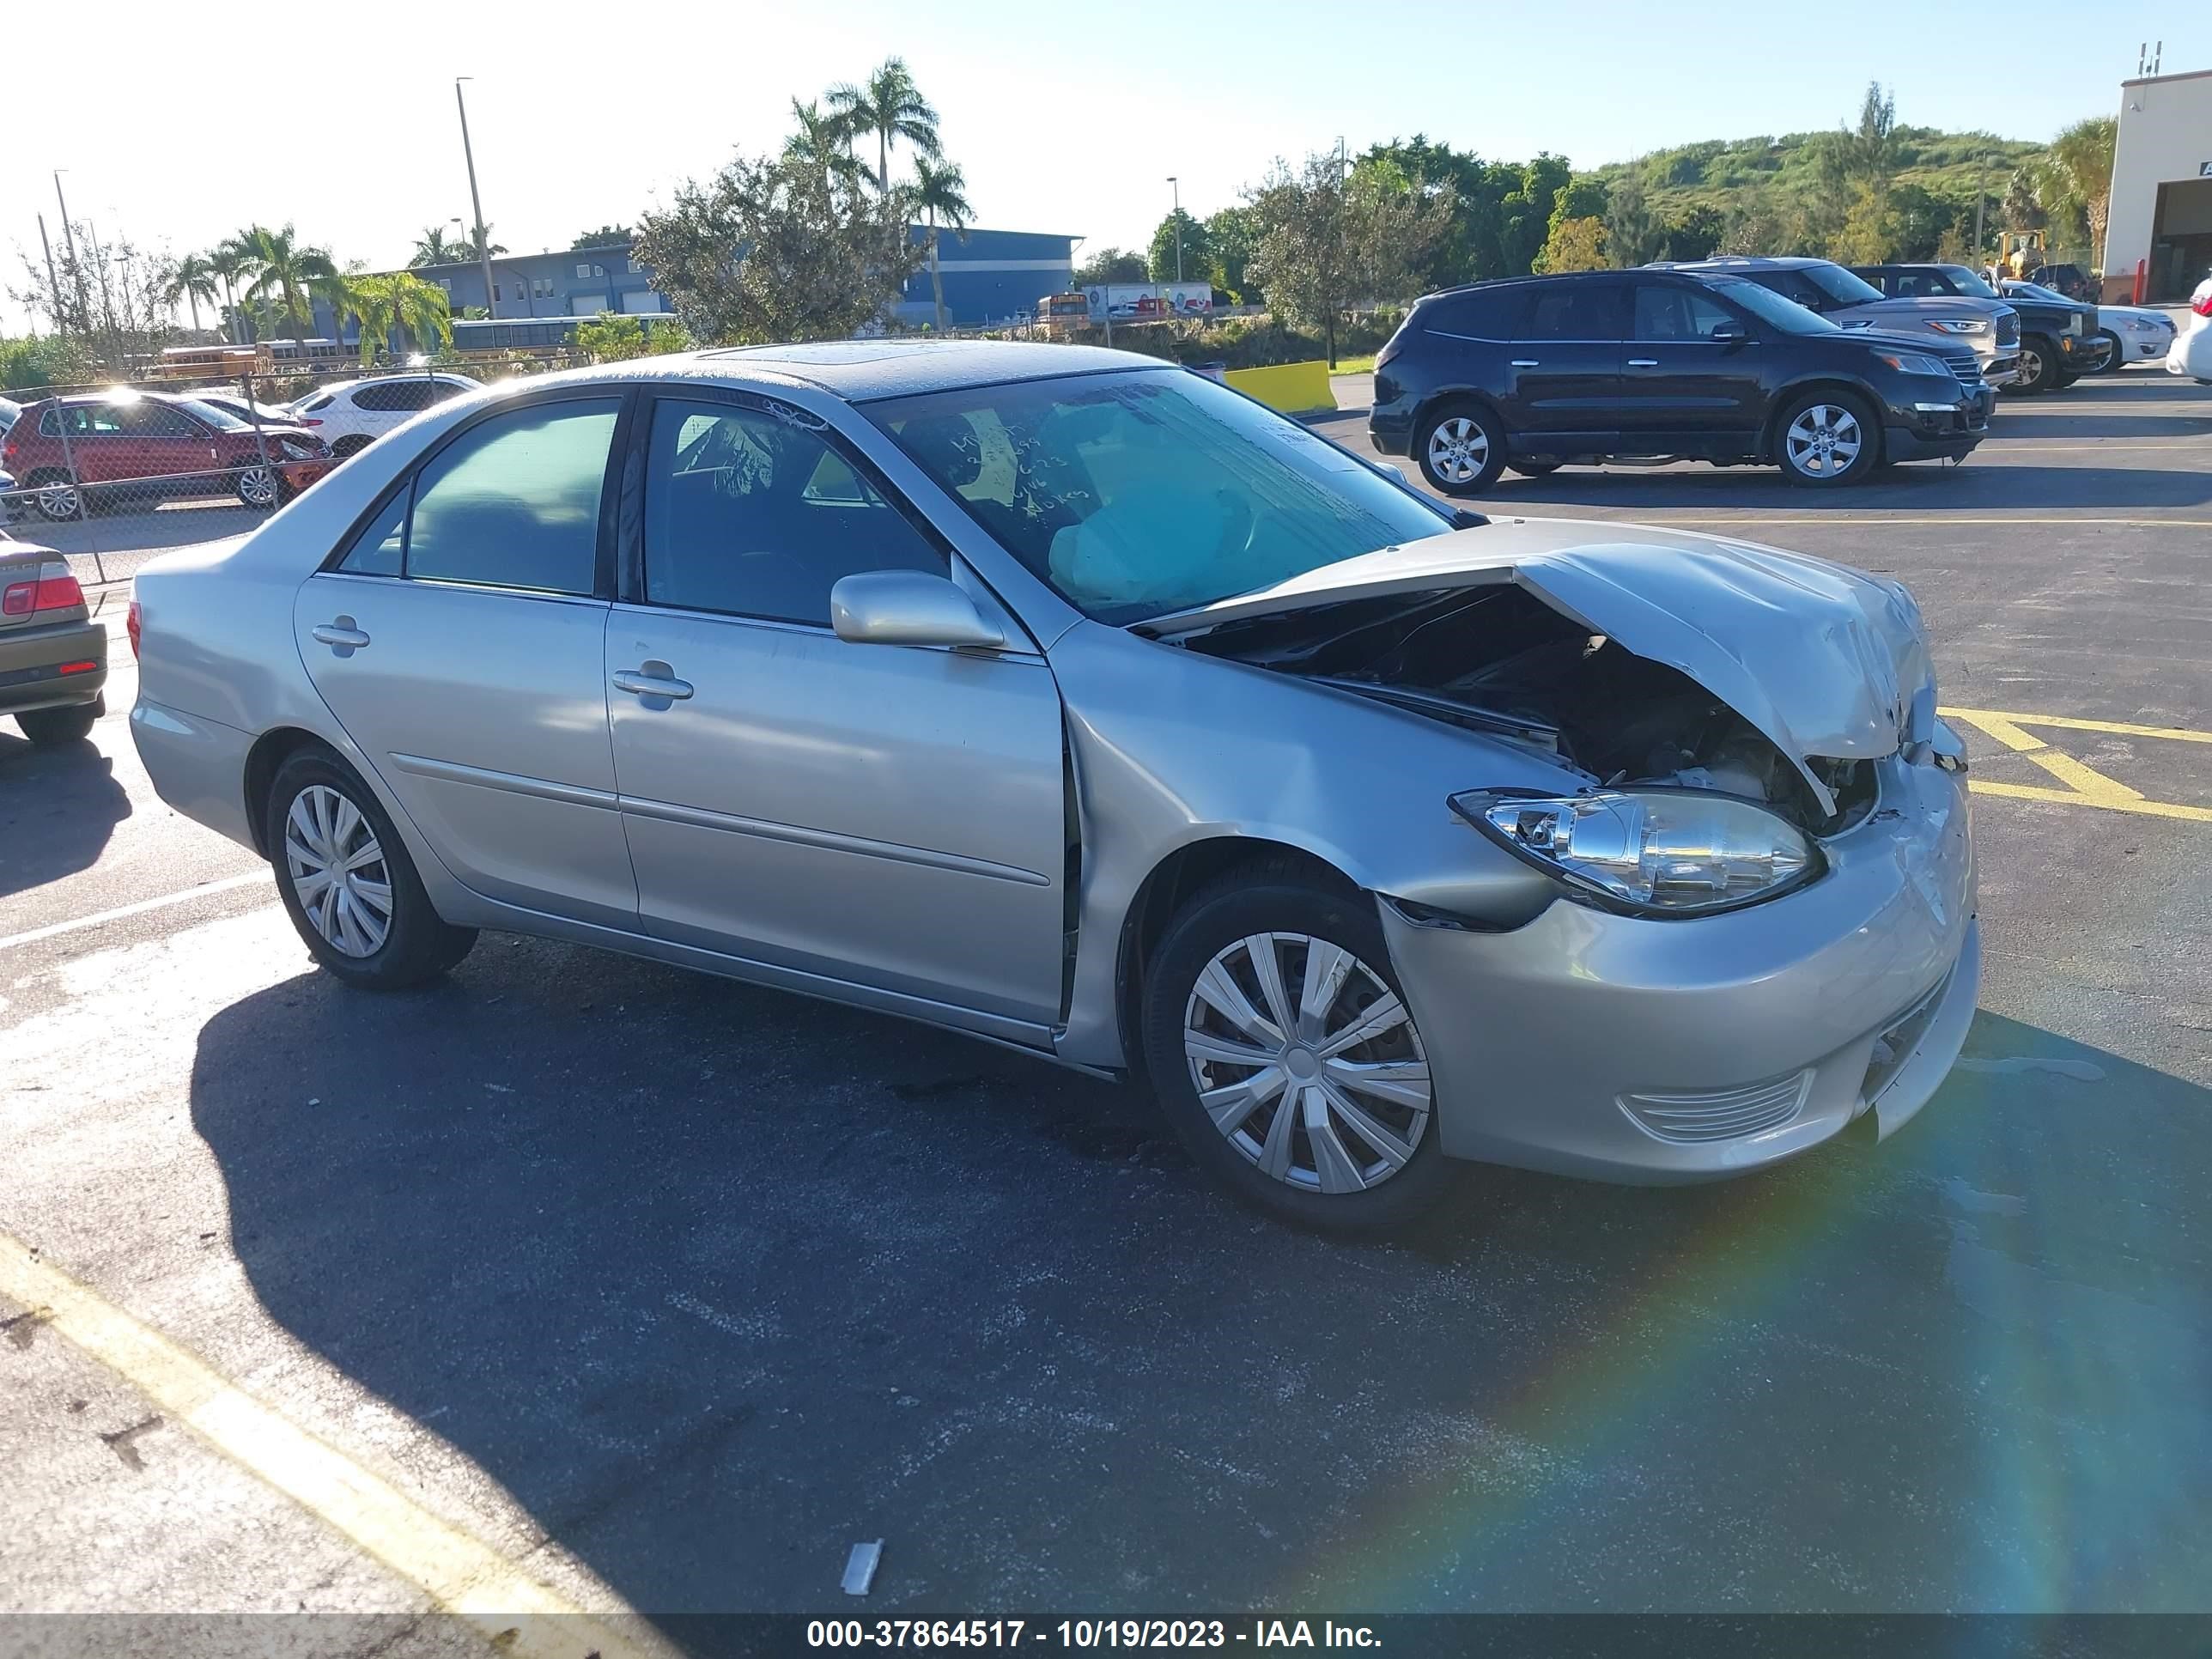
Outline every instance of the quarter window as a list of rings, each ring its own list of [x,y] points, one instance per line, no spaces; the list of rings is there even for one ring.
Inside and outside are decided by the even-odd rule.
[[[643,523],[646,595],[653,604],[823,626],[830,623],[830,590],[845,575],[889,568],[945,574],[946,560],[917,527],[821,435],[755,409],[669,399],[657,403],[652,422]]]
[[[1539,289],[1516,338],[1565,342],[1616,342],[1623,338],[1622,291],[1619,283],[1573,281]]]
[[[600,504],[619,402],[610,398],[544,404],[497,416],[468,430],[432,458],[418,472],[405,544],[404,574],[410,579],[462,582],[547,592],[584,595],[595,591]]]

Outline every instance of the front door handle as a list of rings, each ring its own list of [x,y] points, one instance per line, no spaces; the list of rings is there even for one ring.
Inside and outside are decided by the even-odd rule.
[[[311,628],[311,636],[318,641],[331,647],[341,655],[369,646],[372,637],[355,625],[355,619],[349,616],[341,615],[330,623]]]
[[[689,699],[694,695],[694,687],[688,682],[674,678],[665,663],[647,663],[642,669],[617,671],[611,677],[611,682],[616,690],[642,697],[655,697],[675,701]]]
[[[1627,368],[1657,368],[1657,360],[1646,358],[1634,358],[1627,360]]]
[[[1510,366],[1517,368],[1532,368],[1539,366],[1539,360],[1510,360]]]

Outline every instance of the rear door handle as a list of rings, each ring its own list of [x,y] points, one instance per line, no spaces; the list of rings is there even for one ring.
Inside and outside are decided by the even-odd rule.
[[[1516,368],[1531,368],[1540,366],[1539,360],[1510,360],[1510,366]]]
[[[694,687],[689,683],[673,677],[663,664],[649,664],[647,669],[617,671],[610,681],[616,690],[642,697],[657,697],[675,701],[689,699],[694,695]],[[656,668],[659,672],[647,672]]]
[[[1627,361],[1627,366],[1632,368],[1657,368],[1657,360],[1646,358],[1632,358]]]
[[[371,636],[356,627],[351,617],[342,615],[328,623],[317,625],[311,629],[311,637],[343,653],[368,647],[371,642]]]

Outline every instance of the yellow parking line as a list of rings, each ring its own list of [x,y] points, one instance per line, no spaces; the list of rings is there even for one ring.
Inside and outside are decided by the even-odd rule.
[[[2073,787],[2080,795],[2106,801],[2143,799],[2142,793],[2057,751],[2050,750],[2044,741],[2024,731],[2013,721],[1992,714],[1984,714],[1969,722]]]
[[[2140,799],[2112,799],[2087,795],[2073,791],[1972,779],[1969,786],[1974,793],[2021,799],[2097,806],[2104,809],[2212,823],[2212,809]]]
[[[441,1520],[380,1478],[229,1382],[197,1357],[46,1261],[15,1238],[0,1232],[0,1292],[22,1306],[35,1320],[108,1367],[224,1456],[287,1497],[485,1637],[503,1653],[551,1659],[629,1659],[649,1650],[617,1635],[481,1540]]]
[[[1972,726],[2072,787],[2065,789],[1971,779],[1969,787],[1977,793],[2096,807],[2212,823],[2212,809],[2147,800],[2139,792],[2050,747],[2023,727],[2033,725],[2194,742],[2212,742],[2212,732],[1945,706],[1938,713]]]
[[[1988,720],[2008,721],[2015,726],[2033,725],[2065,729],[2179,741],[2212,744],[2212,732],[2041,714],[2033,714],[1946,706],[1937,712],[1948,717],[1957,717],[1985,727]]]

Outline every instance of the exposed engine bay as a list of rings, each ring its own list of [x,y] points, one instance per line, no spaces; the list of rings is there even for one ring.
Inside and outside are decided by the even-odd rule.
[[[1874,800],[1874,768],[1863,761],[1814,759],[1810,763],[1837,799],[1837,813],[1828,816],[1791,763],[1743,717],[1686,675],[1589,631],[1516,584],[1322,602],[1294,612],[1227,622],[1180,640],[1190,650],[1305,677],[1493,737],[1552,752],[1601,786],[1670,786],[1714,790],[1767,804],[1812,834],[1832,834],[1862,817]]]

